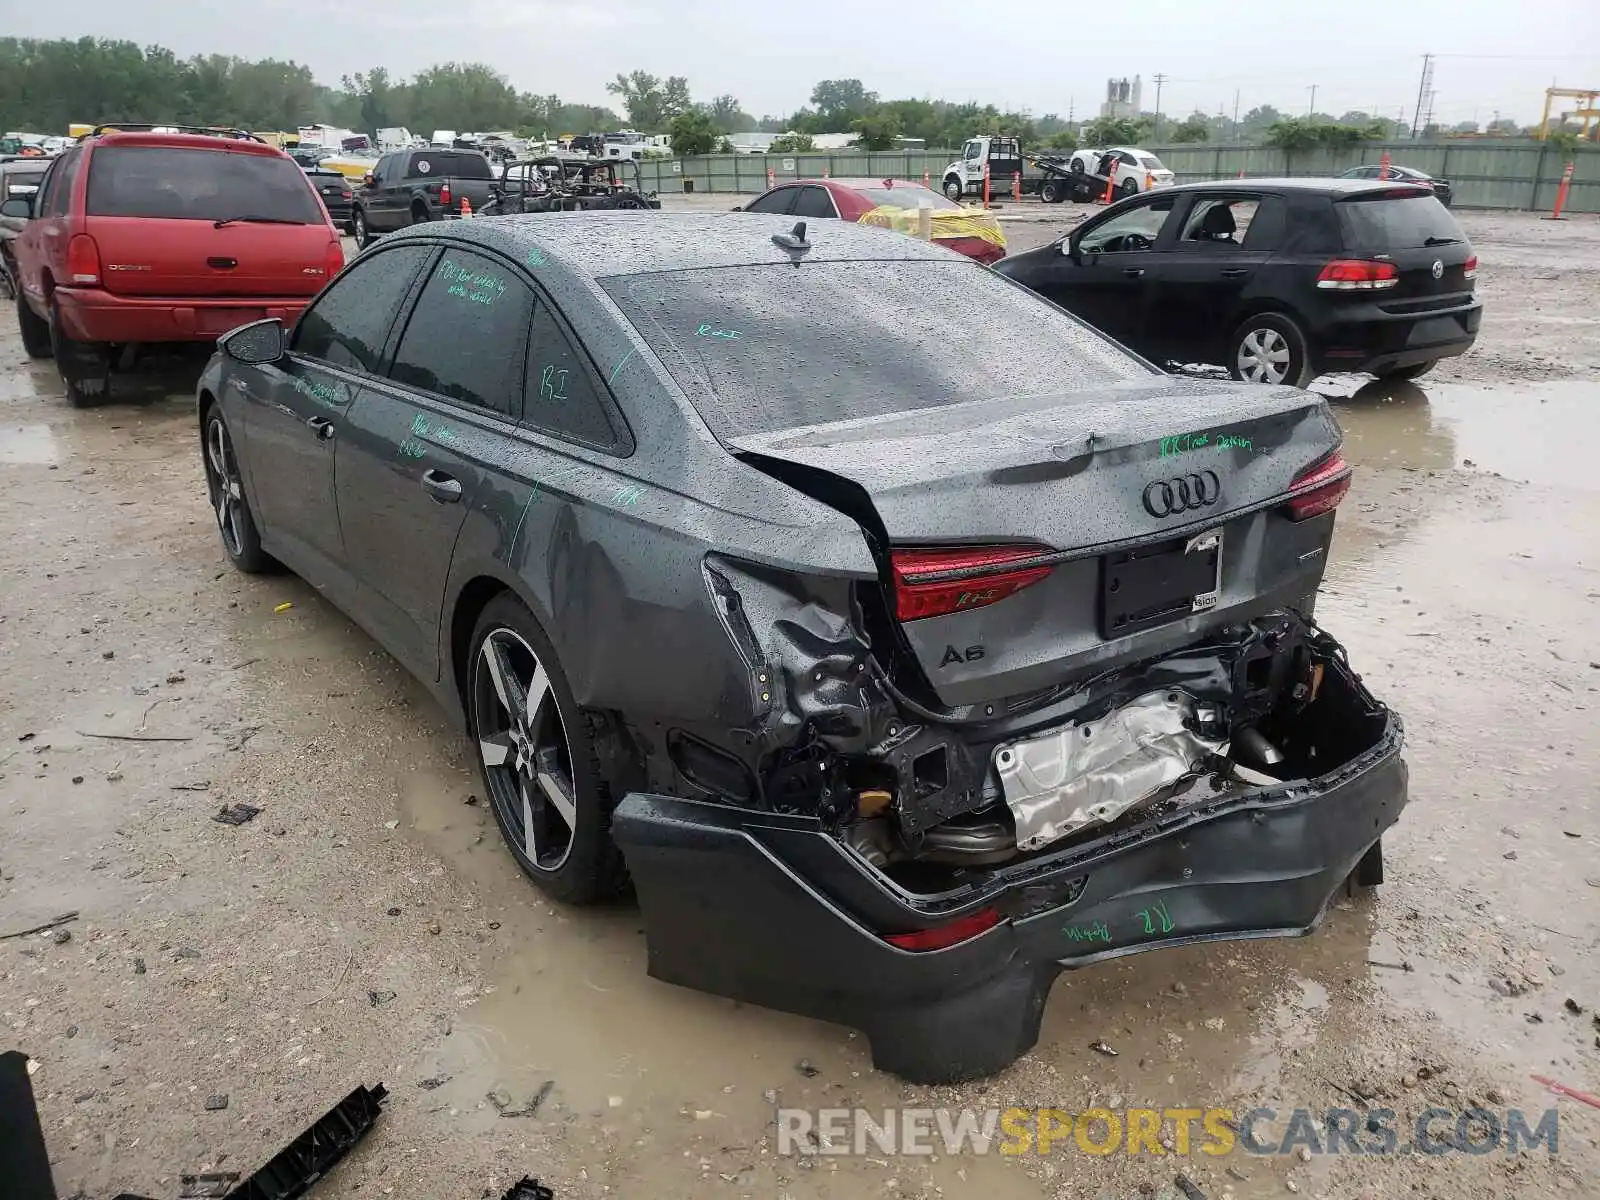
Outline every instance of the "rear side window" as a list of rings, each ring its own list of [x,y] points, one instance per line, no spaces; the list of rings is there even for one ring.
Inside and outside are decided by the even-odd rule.
[[[326,220],[301,169],[290,158],[210,149],[151,146],[105,146],[94,149],[91,159],[87,200],[88,215],[217,221],[251,216],[297,224],[322,224]]]
[[[1449,211],[1432,194],[1396,195],[1380,193],[1370,198],[1352,198],[1335,203],[1345,247],[1350,250],[1373,252],[1426,247],[1464,241],[1465,236]]]
[[[617,438],[600,397],[600,391],[585,355],[570,341],[547,305],[540,304],[534,316],[527,358],[527,376],[523,415],[525,425],[605,450],[615,448]]]
[[[832,197],[825,189],[815,186],[808,186],[801,189],[801,193],[793,211],[796,216],[815,218],[833,218],[838,215]]]
[[[428,391],[516,419],[519,414],[525,357],[532,306],[532,293],[502,262],[449,246],[425,283],[398,346],[389,375],[398,383]]]
[[[436,151],[414,155],[409,172],[414,176],[469,179],[493,179],[493,173],[487,160],[480,154],[468,152]]]
[[[415,276],[431,249],[421,245],[393,247],[358,261],[337,278],[308,309],[295,328],[293,351],[354,372],[376,372],[391,326]]]
[[[40,216],[56,216],[65,215],[70,207],[72,194],[76,178],[81,166],[83,154],[82,150],[75,150],[60,158],[55,169],[49,172],[43,202],[39,209]]]
[[[644,337],[712,429],[721,438],[1032,393],[1076,392],[1087,403],[1106,403],[1103,386],[1148,378],[1152,369],[1044,300],[972,262],[868,261],[756,265],[611,277],[601,283]]]

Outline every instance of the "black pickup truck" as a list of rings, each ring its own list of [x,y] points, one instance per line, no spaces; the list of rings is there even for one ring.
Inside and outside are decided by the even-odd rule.
[[[458,217],[463,199],[477,212],[490,200],[494,173],[485,156],[477,151],[461,149],[418,149],[385,154],[356,191],[350,220],[358,244],[365,249],[377,235],[427,221]]]

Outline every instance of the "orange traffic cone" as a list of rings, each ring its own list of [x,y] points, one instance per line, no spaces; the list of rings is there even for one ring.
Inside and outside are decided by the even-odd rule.
[[[930,173],[926,168],[923,175],[923,188],[930,188],[931,184]]]
[[[468,219],[473,217],[473,211],[468,197],[463,196],[460,203],[459,216],[462,219]]]
[[[1108,165],[1107,172],[1107,183],[1101,202],[1108,205],[1113,202],[1116,164],[1114,162]]]

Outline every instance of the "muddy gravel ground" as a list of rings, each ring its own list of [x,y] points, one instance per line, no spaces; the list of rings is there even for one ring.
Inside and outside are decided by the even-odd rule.
[[[458,734],[386,654],[294,577],[245,578],[226,565],[204,497],[190,368],[140,371],[101,409],[72,411],[49,364],[28,361],[9,320],[0,341],[0,934],[79,912],[62,930],[0,940],[0,1047],[27,1051],[60,1194],[175,1196],[183,1172],[254,1169],[356,1084],[384,1082],[393,1094],[376,1128],[315,1195],[494,1198],[526,1172],[562,1197],[934,1197],[976,1186],[994,1197],[1177,1197],[1179,1171],[1206,1197],[1600,1196],[1600,1109],[1554,1094],[1530,1076],[1600,1092],[1600,472],[1600,222],[1466,213],[1488,309],[1477,349],[1412,386],[1323,379],[1358,467],[1317,614],[1407,725],[1412,803],[1386,841],[1388,881],[1376,893],[1337,903],[1315,936],[1156,952],[1063,975],[1051,995],[1038,1047],[998,1078],[957,1088],[913,1088],[871,1070],[862,1039],[839,1027],[734,1004],[649,980],[637,909],[567,910],[542,900],[504,854]],[[1361,1109],[1394,1108],[1402,1145],[1423,1109],[1559,1110],[1559,1150],[1378,1156],[1087,1155],[1067,1141],[1048,1155],[780,1156],[774,1107],[999,1106]],[[1007,220],[1014,249],[1048,239],[1085,209]],[[262,810],[237,828],[211,819],[224,804]]]

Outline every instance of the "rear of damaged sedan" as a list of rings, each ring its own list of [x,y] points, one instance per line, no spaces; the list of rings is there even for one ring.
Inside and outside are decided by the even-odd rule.
[[[1306,392],[1167,378],[1017,287],[975,268],[928,261],[832,261],[791,252],[795,260],[614,276],[599,281],[738,470],[810,499],[822,515],[809,533],[781,527],[754,555],[731,547],[703,555],[698,586],[722,633],[712,669],[723,679],[715,709],[624,721],[649,765],[612,820],[646,920],[651,974],[668,981],[853,1026],[869,1035],[876,1065],[918,1082],[948,1081],[997,1071],[1034,1044],[1046,995],[1062,968],[1178,943],[1308,933],[1341,886],[1381,881],[1381,836],[1407,801],[1399,719],[1366,691],[1339,644],[1310,618],[1349,471],[1326,402]],[[812,228],[819,248],[843,231]]]

